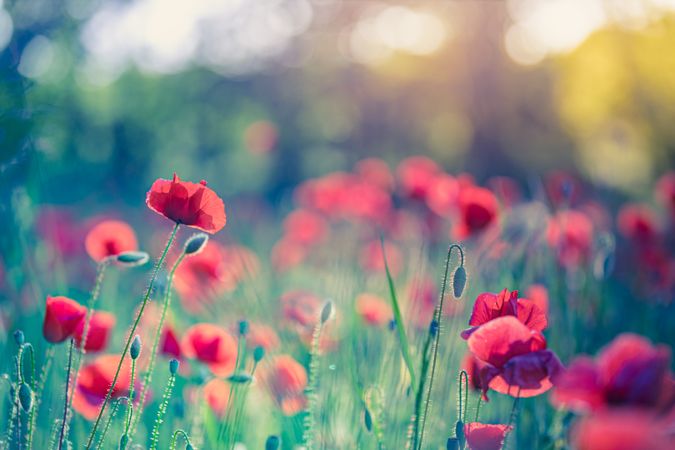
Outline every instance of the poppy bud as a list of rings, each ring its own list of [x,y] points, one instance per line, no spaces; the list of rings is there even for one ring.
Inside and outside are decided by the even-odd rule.
[[[450,437],[452,438],[448,438],[446,445],[446,449],[449,450],[459,450],[459,442],[457,438]]]
[[[25,383],[21,383],[19,390],[19,397],[20,403],[24,411],[28,412],[31,409],[33,400],[32,391],[30,387]]]
[[[364,411],[364,423],[366,428],[370,433],[372,430],[372,418],[370,413],[367,408]]]
[[[429,331],[431,336],[434,337],[435,337],[438,332],[439,326],[438,322],[435,319],[431,321]]]
[[[120,439],[119,444],[119,448],[120,450],[124,450],[128,444],[129,438],[127,434],[123,434]]]
[[[466,280],[467,276],[464,266],[459,266],[455,271],[453,277],[453,293],[455,298],[460,298],[462,295],[466,284]]]
[[[149,260],[149,256],[146,252],[138,251],[129,251],[120,253],[116,257],[116,261],[120,264],[128,267],[132,267],[139,266],[145,264]]]
[[[248,374],[244,373],[236,373],[231,375],[226,379],[230,382],[233,383],[241,384],[248,383],[252,381],[252,377]]]
[[[187,255],[194,255],[200,253],[205,247],[208,242],[208,235],[204,233],[199,233],[193,235],[186,241],[184,249],[184,253]]]
[[[326,323],[329,319],[331,316],[333,312],[333,305],[332,301],[328,301],[323,307],[321,313],[320,320],[321,318],[321,323],[322,325]]]
[[[392,331],[396,330],[396,323],[395,319],[393,319],[389,321],[388,326],[389,330]]]
[[[194,450],[194,447],[189,443],[188,442],[185,448],[185,450]]]
[[[141,349],[141,340],[139,335],[136,335],[133,340],[130,349],[130,355],[133,360],[135,360],[139,357]]]
[[[262,360],[265,354],[265,350],[263,346],[259,346],[254,349],[253,353],[253,357],[255,362],[258,362]]]
[[[245,336],[248,332],[249,328],[249,325],[248,321],[244,320],[243,320],[239,322],[239,333],[241,336]]]
[[[281,441],[279,437],[275,435],[270,435],[267,439],[265,445],[265,450],[279,450]]]
[[[16,330],[13,334],[15,341],[16,342],[18,346],[22,346],[24,344],[25,340],[25,336],[22,330]]]
[[[458,441],[461,448],[463,448],[465,444],[465,440],[464,425],[462,421],[458,420],[455,427],[455,433]]]
[[[169,363],[170,374],[174,375],[178,372],[179,366],[179,361],[175,359],[171,359]]]

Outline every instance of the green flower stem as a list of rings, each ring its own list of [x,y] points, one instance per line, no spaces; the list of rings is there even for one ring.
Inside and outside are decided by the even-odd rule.
[[[173,229],[163,252],[155,265],[148,288],[144,297],[138,314],[128,336],[124,349],[121,355],[115,375],[101,407],[98,415],[90,434],[86,447],[87,450],[91,449],[97,429],[105,409],[110,399],[118,379],[124,359],[128,351],[143,313],[148,302],[158,273],[165,260],[169,250],[174,240],[180,225],[176,223]]]
[[[136,414],[130,431],[129,438],[131,440],[141,419],[148,389],[152,379],[160,339],[167,312],[171,302],[172,284],[176,270],[187,254],[183,251],[172,267],[168,277],[160,319],[154,336],[148,365],[142,381],[139,393],[139,401]]]
[[[45,357],[39,379],[35,379],[34,398],[34,404],[31,410],[29,428],[29,435],[27,445],[29,450],[32,448],[32,432],[35,428],[38,414],[41,403],[43,390],[54,358],[55,351],[55,347],[53,344],[49,344],[45,352]]]
[[[66,426],[68,413],[69,401],[69,386],[71,375],[73,354],[73,350],[75,346],[73,337],[70,341],[68,363],[66,377],[67,375],[65,393],[66,396],[64,404],[64,408],[61,426],[58,448],[60,450],[62,449],[64,440],[66,436]]]
[[[171,373],[166,387],[163,396],[155,421],[151,434],[151,443],[150,450],[157,450],[159,441],[160,427],[164,419],[168,405],[175,384],[176,374]]]
[[[29,349],[30,357],[29,361],[31,365],[30,376],[30,386],[34,393],[37,385],[37,380],[35,374],[35,352],[33,346],[29,343],[25,343],[22,347]],[[26,446],[27,450],[32,448],[33,429],[33,417],[37,414],[35,413],[36,405],[34,401],[33,407],[29,410],[27,425]],[[23,378],[26,378],[25,374],[23,374]],[[26,352],[22,352],[22,357],[24,353]]]
[[[179,435],[181,435],[182,434],[187,444],[187,445],[191,445],[191,443],[188,435],[185,431],[181,429],[177,429],[173,434],[172,441],[171,440],[170,450],[175,450],[177,442]]]

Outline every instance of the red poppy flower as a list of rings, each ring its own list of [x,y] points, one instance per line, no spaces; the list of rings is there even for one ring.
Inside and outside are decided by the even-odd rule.
[[[408,197],[423,200],[425,197],[435,175],[441,172],[439,166],[432,160],[426,157],[420,156],[415,156],[402,160],[397,169],[397,174],[403,194]]]
[[[226,382],[215,377],[206,383],[203,388],[203,394],[207,403],[212,410],[219,418],[223,418],[225,416],[229,402],[230,389],[230,385]]]
[[[599,353],[595,361],[587,357],[579,357],[571,363],[568,369],[559,379],[552,400],[556,405],[569,407],[576,410],[597,409],[607,406],[624,405],[646,407],[655,407],[664,402],[668,403],[675,400],[672,378],[670,371],[670,350],[665,346],[653,346],[647,339],[634,334],[626,333],[620,335]]]
[[[393,313],[390,304],[383,299],[372,294],[364,293],[358,296],[356,300],[356,311],[367,324],[375,326],[380,326],[388,324],[393,318]]]
[[[306,400],[303,394],[305,388],[307,387],[308,379],[307,373],[304,367],[289,355],[281,355],[274,358],[264,377],[269,388],[283,412],[285,415],[292,415],[304,409]]]
[[[617,219],[618,230],[623,236],[637,244],[642,245],[653,243],[657,238],[659,234],[659,226],[657,217],[653,210],[649,207],[645,205],[633,204],[629,204],[623,206],[619,212]]]
[[[180,266],[176,269],[174,280],[174,286],[180,297],[185,310],[191,313],[199,313],[203,311],[204,306],[209,304],[217,297],[236,288],[237,281],[229,270],[226,261],[225,249],[217,242],[210,240],[201,252],[184,259]]]
[[[290,213],[285,219],[283,225],[285,234],[285,238],[302,245],[312,245],[318,243],[327,235],[328,227],[326,220],[321,216],[308,210],[299,209]]]
[[[489,321],[474,331],[468,339],[468,347],[475,357],[485,364],[479,371],[480,380],[485,400],[488,387],[502,394],[524,397],[529,397],[541,394],[551,388],[554,380],[562,370],[562,366],[553,352],[546,350],[546,341],[540,332],[530,329],[514,316],[504,316]]]
[[[108,390],[112,383],[121,355],[112,354],[100,356],[82,368],[77,379],[77,385],[74,394],[72,404],[74,409],[88,420],[92,420],[96,418]],[[130,359],[128,355],[123,362],[117,382],[112,392],[112,398],[127,396],[131,377],[131,368]]]
[[[675,437],[672,433],[672,425],[648,412],[643,410],[620,409],[597,413],[583,418],[574,426],[572,434],[572,441],[575,449],[580,450],[669,450],[675,448]]]
[[[223,202],[214,191],[206,187],[206,182],[194,183],[181,181],[174,172],[173,180],[158,179],[153,184],[146,198],[146,203],[150,209],[179,224],[183,224],[212,234],[217,232],[226,225],[226,216]]]
[[[473,450],[501,450],[506,436],[513,428],[512,426],[497,424],[484,424],[476,422],[472,422],[464,424],[464,432],[468,449]]]
[[[426,204],[433,212],[442,217],[450,217],[456,209],[460,188],[459,182],[453,176],[446,174],[438,174],[431,182],[429,187],[426,192]]]
[[[498,203],[496,197],[490,190],[483,188],[474,186],[461,189],[459,196],[459,205],[460,219],[459,223],[453,232],[457,239],[464,239],[469,238],[485,230],[496,221],[498,213]]]
[[[521,190],[517,182],[512,178],[505,176],[496,176],[489,179],[486,184],[490,189],[500,200],[502,204],[508,207],[512,207],[521,199],[522,195]]]
[[[180,346],[186,357],[196,359],[207,365],[216,376],[225,376],[230,374],[234,370],[237,353],[237,342],[227,331],[215,325],[207,323],[200,323],[193,326],[187,330],[181,342]]]
[[[525,298],[532,301],[544,314],[546,316],[548,316],[549,306],[549,298],[548,291],[546,287],[540,284],[534,284],[530,285],[526,292]]]
[[[379,240],[373,240],[363,246],[360,257],[360,264],[366,271],[382,274],[384,273],[385,267],[381,243]],[[396,276],[401,271],[403,264],[403,258],[397,246],[390,242],[385,241],[384,245],[388,266],[392,276]]]
[[[469,385],[473,390],[478,391],[482,391],[482,387],[480,377],[480,369],[485,365],[470,353],[467,353],[464,358],[462,364],[462,368],[466,371],[469,381]]]
[[[394,178],[387,163],[380,159],[376,158],[367,158],[358,162],[355,167],[355,172],[360,176],[362,180],[367,182],[387,191],[392,191],[394,184]]]
[[[292,324],[303,330],[305,329],[312,330],[317,323],[320,317],[320,313],[322,306],[321,300],[315,295],[307,291],[294,290],[286,293],[281,296],[280,301],[283,317]]]
[[[568,210],[560,212],[555,216],[550,219],[547,230],[547,239],[549,246],[555,250],[559,263],[565,267],[575,267],[586,261],[589,257],[592,245],[593,235],[593,224],[587,215],[579,211]]]
[[[85,248],[90,257],[97,262],[111,256],[115,256],[123,252],[137,250],[138,246],[136,236],[132,228],[125,222],[114,220],[107,220],[99,223],[92,228],[85,237]]]
[[[174,329],[169,326],[165,326],[162,332],[160,341],[159,350],[160,354],[164,355],[180,360],[182,355],[180,344],[178,337]]]
[[[486,293],[480,294],[476,299],[470,319],[469,324],[471,327],[465,330],[461,334],[462,338],[466,339],[482,325],[498,317],[511,316],[516,317],[531,330],[542,331],[547,327],[547,319],[545,314],[533,301],[526,299],[518,298],[518,291],[509,292],[506,288],[498,294]]]
[[[273,248],[270,256],[271,264],[277,272],[283,272],[298,266],[304,261],[307,256],[308,252],[306,247],[288,239],[282,239],[277,242]]]
[[[116,323],[116,317],[110,313],[102,311],[95,311],[92,315],[90,319],[85,347],[86,352],[98,352],[103,350],[107,347],[111,333]],[[77,346],[81,345],[82,338],[84,330],[85,320],[82,320],[77,327],[74,335]]]
[[[61,296],[53,297],[47,295],[46,308],[43,325],[43,335],[48,342],[55,343],[59,343],[64,341],[73,336],[78,326],[85,316],[87,309],[75,301],[69,298]]]
[[[280,346],[280,340],[273,328],[267,325],[256,323],[250,323],[248,333],[246,337],[246,341],[247,347],[251,348],[262,347],[268,352],[275,350]]]

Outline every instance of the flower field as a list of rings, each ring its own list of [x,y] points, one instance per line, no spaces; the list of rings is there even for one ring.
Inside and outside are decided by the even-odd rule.
[[[36,1],[0,2],[0,345],[0,449],[427,450],[670,450],[675,448],[675,152],[671,47],[675,42],[674,9],[644,0],[644,16],[610,1],[597,3],[605,17],[569,48],[543,47],[555,26],[537,37],[523,37],[529,25],[551,13],[556,25],[582,23],[562,16],[566,2],[550,1],[553,13],[531,1],[485,2],[411,2],[262,1],[260,5],[216,0],[178,6],[153,0],[69,2],[63,8]],[[571,11],[594,21],[587,3]],[[511,25],[493,27],[496,16]]]

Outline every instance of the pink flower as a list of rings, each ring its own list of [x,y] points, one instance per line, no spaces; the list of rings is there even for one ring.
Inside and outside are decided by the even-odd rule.
[[[476,422],[472,422],[464,424],[464,432],[468,449],[473,450],[501,450],[506,436],[513,428],[512,426],[497,424],[484,424]]]

